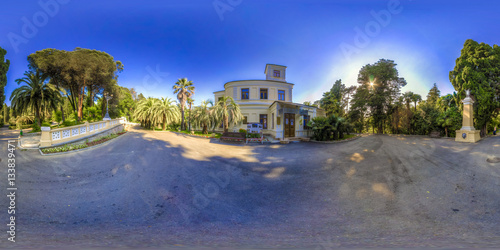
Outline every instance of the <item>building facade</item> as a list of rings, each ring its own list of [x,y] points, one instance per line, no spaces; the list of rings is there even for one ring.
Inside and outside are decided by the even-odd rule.
[[[266,80],[244,80],[227,82],[224,86],[224,90],[220,91],[214,92],[215,102],[224,96],[231,96],[239,105],[244,118],[243,123],[229,128],[231,130],[236,131],[241,128],[246,129],[248,123],[258,123],[262,124],[264,134],[269,134],[278,139],[294,137],[310,137],[312,134],[306,123],[311,119],[317,116],[324,116],[324,111],[316,107],[293,103],[293,84],[286,81],[286,67],[281,65],[267,64],[265,70]]]

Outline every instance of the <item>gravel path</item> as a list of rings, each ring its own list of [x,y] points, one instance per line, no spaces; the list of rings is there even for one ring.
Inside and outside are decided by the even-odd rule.
[[[0,242],[0,248],[23,247],[155,247],[185,249],[196,247],[219,248],[265,248],[330,249],[340,247],[498,247],[500,243],[500,163],[488,163],[486,159],[500,156],[500,137],[487,138],[476,144],[459,144],[450,139],[434,139],[417,136],[370,135],[350,142],[333,144],[297,143],[287,145],[233,144],[169,133],[133,130],[103,147],[66,155],[43,157],[34,151],[16,151],[18,189],[17,194],[17,243],[8,243],[6,234]],[[2,130],[0,159],[5,163],[9,131]],[[6,167],[1,174],[0,189],[6,190]],[[0,204],[7,209],[7,196],[1,195]]]

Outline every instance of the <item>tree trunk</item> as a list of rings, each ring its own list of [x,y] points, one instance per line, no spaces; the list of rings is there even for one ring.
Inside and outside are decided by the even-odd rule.
[[[40,116],[40,110],[38,106],[36,106],[35,109],[36,110],[35,113],[35,117],[38,127],[41,127]]]
[[[447,138],[448,136],[448,134],[447,127],[445,127],[445,134]]]
[[[77,117],[78,115],[78,121],[80,122],[82,120],[83,114],[83,99],[84,91],[85,87],[83,86],[81,89],[81,91],[79,91],[79,95],[78,100],[79,98],[78,105],[78,112]]]
[[[202,133],[204,134],[208,134],[208,129],[206,124],[203,124],[203,129]]]
[[[224,116],[224,132],[228,132],[228,117],[226,116]]]
[[[191,120],[191,103],[189,106],[189,117],[188,122],[189,126],[188,124],[189,130],[190,132],[191,130],[191,122],[190,124]]]
[[[184,106],[181,102],[181,131],[183,131],[185,127],[184,124],[185,117],[184,116]]]
[[[481,129],[481,137],[485,137],[487,134],[487,124],[485,124]]]
[[[166,116],[167,115],[163,114],[163,119],[162,130],[166,130]]]
[[[65,121],[64,110],[63,106],[60,107],[61,111],[62,120],[63,124]]]

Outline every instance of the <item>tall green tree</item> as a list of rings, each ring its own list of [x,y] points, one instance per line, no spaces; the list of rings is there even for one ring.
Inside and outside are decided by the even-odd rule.
[[[188,121],[188,130],[191,131],[191,120],[192,106],[194,103],[194,99],[190,98],[186,98],[188,99],[186,100],[189,108]]]
[[[162,125],[162,129],[165,130],[167,124],[170,124],[178,121],[179,119],[180,114],[176,104],[175,105],[175,100],[167,97],[165,98],[161,98],[161,100],[155,102],[153,106],[153,109],[152,113],[153,119],[159,121]]]
[[[185,130],[185,124],[184,126],[185,116],[185,107],[187,99],[194,95],[194,92],[195,88],[192,81],[188,81],[187,77],[182,79],[178,79],[178,81],[173,85],[174,94],[177,94],[177,99],[179,100],[181,116],[181,130]]]
[[[339,116],[343,115],[344,108],[343,110],[342,96],[345,86],[340,79],[335,82],[330,90],[330,91],[324,93],[322,98],[320,100],[320,105],[325,111],[327,115],[334,114],[337,116]]]
[[[0,47],[0,104],[3,104],[5,100],[5,94],[4,89],[7,83],[7,77],[6,75],[8,71],[10,65],[10,61],[9,60],[5,60],[5,56],[7,52],[7,51]]]
[[[158,120],[158,116],[155,116],[155,111],[156,103],[160,101],[159,100],[155,98],[150,97],[140,101],[137,105],[137,107],[134,112],[134,118],[141,123],[141,126],[147,128],[155,128],[157,124]]]
[[[414,111],[417,111],[417,106],[418,102],[422,101],[422,99],[421,95],[417,94],[413,94],[411,98],[414,103]]]
[[[40,118],[42,112],[55,110],[60,100],[60,93],[56,88],[56,87],[46,82],[48,75],[44,74],[39,71],[34,72],[26,72],[24,78],[16,79],[17,84],[25,83],[26,84],[18,88],[13,91],[10,98],[11,102],[11,107],[18,112],[27,112],[31,110],[34,114],[38,127],[42,126]]]
[[[131,89],[129,89],[125,87],[117,86],[119,90],[118,92],[119,96],[116,99],[118,100],[118,104],[116,107],[116,116],[119,117],[127,117],[128,121],[132,120],[133,113],[136,106],[136,103],[133,98]]]
[[[10,117],[9,114],[10,116],[9,112],[9,108],[4,102],[3,106],[3,110],[2,108],[4,123],[4,124],[8,124],[9,122]]]
[[[431,105],[436,105],[438,100],[440,97],[440,91],[438,88],[436,83],[434,83],[432,88],[430,90],[428,94],[427,93],[426,102],[429,103]]]
[[[455,131],[461,129],[462,117],[460,113],[460,112],[456,106],[455,107],[447,108],[445,112],[440,113],[439,118],[438,116],[437,122],[440,126],[444,128],[445,134],[446,137],[450,136],[454,137],[455,135]]]
[[[240,109],[239,105],[235,102],[233,98],[229,96],[223,96],[217,103],[215,107],[214,115],[218,118],[218,120],[223,122],[224,132],[228,132],[229,126],[237,124],[243,120],[243,116]]]
[[[358,83],[360,84],[357,89],[356,98],[353,98],[358,102],[353,104],[354,107],[364,106],[368,108],[372,122],[373,127],[377,128],[378,133],[383,133],[384,124],[388,121],[388,114],[389,106],[399,97],[401,87],[405,86],[406,82],[404,78],[400,78],[394,61],[385,59],[380,59],[377,63],[365,65],[358,74]]]
[[[114,58],[105,52],[94,50],[79,48],[72,51],[49,49],[38,51],[28,56],[29,65],[31,69],[40,71],[47,74],[51,79],[53,84],[67,90],[67,96],[74,109],[78,114],[78,119],[82,120],[85,95],[89,95],[93,100],[104,91],[109,91],[116,82],[118,76],[117,74],[123,70],[123,64],[119,61],[115,61]]]
[[[488,123],[498,114],[498,108],[500,108],[500,98],[498,94],[500,89],[500,47],[497,45],[491,46],[484,43],[479,43],[470,39],[465,42],[459,58],[457,58],[455,67],[449,74],[450,81],[457,92],[457,98],[455,101],[458,103],[466,97],[465,90],[470,90],[471,96],[475,99],[474,110],[475,126],[481,130],[482,136],[486,135]],[[459,105],[461,111],[463,106]]]
[[[202,133],[204,134],[208,134],[208,128],[216,125],[215,120],[213,114],[214,109],[213,108],[213,102],[210,100],[204,100],[206,101],[202,101],[200,106],[196,107],[195,108],[193,112],[193,117],[194,125],[202,128]]]

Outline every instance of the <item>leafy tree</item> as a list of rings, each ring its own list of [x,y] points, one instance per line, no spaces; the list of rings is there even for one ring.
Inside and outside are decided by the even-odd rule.
[[[500,106],[499,98],[500,80],[500,47],[496,45],[492,47],[484,43],[479,43],[470,39],[465,42],[459,58],[457,58],[454,70],[450,71],[449,77],[452,84],[457,92],[457,96],[456,103],[460,103],[466,96],[466,90],[470,90],[471,96],[475,99],[474,112],[475,123],[476,127],[481,129],[481,133],[484,137],[487,131],[487,125],[498,113],[498,109]],[[462,110],[463,106],[459,104],[459,109]]]
[[[173,87],[174,91],[174,94],[177,94],[177,99],[179,100],[181,116],[182,116],[181,123],[181,130],[185,130],[185,125],[184,123],[185,119],[184,114],[187,98],[190,98],[194,93],[195,88],[192,81],[188,81],[187,77],[182,79],[178,79],[178,80]]]
[[[104,91],[108,91],[116,82],[117,78],[117,74],[123,70],[123,64],[119,61],[115,61],[113,57],[106,53],[101,51],[77,48],[73,51],[68,51],[52,49],[47,49],[39,51],[28,56],[28,60],[30,68],[45,73],[51,78],[52,84],[67,90],[66,95],[72,106],[78,113],[79,121],[83,116],[83,110],[84,96],[89,95],[92,101],[99,94]]]
[[[53,112],[54,112],[53,116],[55,121],[59,124],[61,123],[62,119],[62,113],[63,112],[59,111],[54,110]]]
[[[421,95],[417,94],[413,94],[411,98],[414,103],[415,112],[417,109],[417,103],[421,101],[422,101],[422,99]]]
[[[353,103],[353,107],[358,107],[363,106],[368,108],[372,119],[373,127],[376,127],[379,133],[383,133],[384,124],[388,120],[388,116],[387,112],[391,104],[398,98],[401,87],[405,86],[406,82],[404,78],[400,78],[394,61],[385,59],[381,59],[373,65],[367,64],[360,71],[358,75],[358,82],[360,85],[357,89],[354,99],[357,103]]]
[[[343,115],[343,111],[344,111],[342,103],[342,94],[345,88],[345,87],[344,83],[343,85],[340,79],[335,82],[330,91],[324,93],[323,96],[320,101],[320,105],[325,111],[327,115],[333,114],[338,115]]]
[[[129,90],[129,89],[125,87],[117,86],[119,90],[118,91],[118,96],[116,99],[118,100],[118,104],[116,105],[116,109],[117,117],[127,117],[128,121],[132,120],[133,113],[136,106],[136,104],[133,98],[132,93],[132,89]]]
[[[243,116],[240,109],[239,105],[235,102],[233,98],[229,96],[223,96],[216,104],[214,109],[214,113],[216,120],[224,122],[223,123],[224,132],[228,132],[229,126],[237,124],[243,120]]]
[[[9,108],[4,102],[3,107],[3,114],[4,124],[8,124],[10,119],[10,115]]]
[[[138,93],[140,94],[138,95],[136,100],[137,102],[142,100],[146,99],[142,93]]]
[[[433,87],[432,87],[427,95],[427,97],[426,102],[430,104],[431,105],[436,105],[437,102],[440,97],[440,90],[438,88],[436,83],[434,83]]]
[[[312,128],[313,133],[313,137],[315,140],[322,141],[341,139],[344,138],[344,134],[348,133],[352,130],[352,126],[346,119],[332,114],[328,116],[324,117],[316,117],[311,120],[308,125]]]
[[[330,91],[323,93],[323,97],[319,101],[320,106],[324,109],[327,115],[334,114],[338,116],[344,116],[349,105],[349,101],[354,92],[355,92],[356,88],[355,86],[346,87],[339,78],[335,83],[330,90]],[[308,102],[310,107],[315,105]]]
[[[202,101],[200,106],[196,107],[195,106],[193,117],[194,125],[202,128],[202,133],[204,134],[208,134],[208,127],[214,127],[216,124],[213,113],[213,102],[210,100],[204,100],[206,101]]]
[[[152,115],[154,120],[159,121],[162,123],[162,129],[165,130],[167,124],[170,124],[175,122],[178,121],[180,115],[177,106],[176,107],[175,102],[173,99],[166,97],[168,98],[161,98],[161,100],[155,101],[153,106]]]
[[[194,99],[190,98],[186,98],[188,99],[186,100],[189,108],[189,113],[188,122],[189,126],[188,124],[188,130],[191,131],[191,116],[192,106],[194,102]]]
[[[456,98],[453,96],[456,96],[456,92],[452,93],[454,94],[448,94],[439,98],[437,104],[445,113],[448,108],[457,107],[458,107],[455,101]]]
[[[459,109],[456,107],[452,107],[447,109],[438,116],[437,122],[440,126],[444,128],[446,137],[450,136],[453,137],[455,136],[455,131],[460,129],[462,120],[462,116],[460,113]]]
[[[7,83],[7,77],[6,75],[10,65],[10,61],[8,60],[9,59],[5,60],[5,56],[7,53],[7,51],[0,47],[0,104],[3,104],[5,100],[5,94],[4,89]]]
[[[50,110],[50,109],[55,110],[60,100],[60,93],[55,86],[45,82],[49,75],[43,74],[39,71],[35,73],[31,72],[25,72],[25,77],[15,80],[19,84],[24,83],[26,84],[14,90],[11,95],[10,99],[12,108],[18,112],[27,112],[30,110],[35,113],[35,117],[38,127],[42,126],[40,118],[42,112]]]
[[[156,104],[159,100],[155,98],[149,97],[149,98],[139,101],[139,102],[135,111],[134,114],[135,119],[141,123],[141,126],[149,129],[151,128],[155,128],[157,123],[157,119],[158,117],[154,115],[155,111]]]
[[[404,99],[403,97],[399,97],[398,101],[391,105],[388,112],[390,116],[390,126],[392,133],[394,133],[399,134],[400,130],[400,124],[406,111],[404,108]]]
[[[308,106],[319,107],[319,103],[315,102],[314,103],[310,101],[306,101],[304,102],[303,103],[303,104]]]

